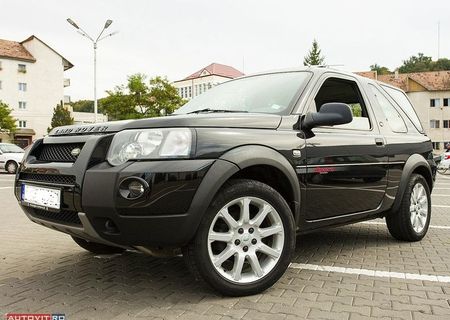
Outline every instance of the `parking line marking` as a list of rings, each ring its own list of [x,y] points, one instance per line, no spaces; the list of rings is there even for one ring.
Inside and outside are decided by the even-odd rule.
[[[432,192],[431,196],[444,196],[449,197],[450,195],[442,194],[433,194]]]
[[[12,189],[15,187],[0,187],[0,189]]]
[[[440,187],[436,187],[432,189],[435,190],[450,190],[450,188],[448,188],[442,187],[444,188]]]
[[[432,205],[432,207],[446,208],[450,208],[450,205]]]
[[[450,230],[450,226],[433,225],[430,225],[429,228],[440,229]],[[382,225],[386,225],[386,223],[382,222],[366,221],[360,223],[365,224]]]
[[[311,264],[295,263],[291,263],[289,268],[316,271],[333,272],[349,274],[363,275],[377,277],[391,278],[412,280],[429,281],[445,283],[450,283],[450,276],[444,275],[436,275],[418,274],[398,272],[383,271],[358,268],[348,268],[342,267],[324,266]]]

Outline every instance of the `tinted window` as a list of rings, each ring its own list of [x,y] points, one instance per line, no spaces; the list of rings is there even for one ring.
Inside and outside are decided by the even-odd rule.
[[[284,73],[267,74],[255,76],[229,81],[211,89],[202,94],[202,89],[207,90],[200,85],[199,92],[199,96],[191,100],[175,112],[175,114],[183,114],[207,108],[220,110],[271,113],[284,113],[291,104],[294,97],[298,91],[303,89],[311,75],[309,72],[288,72]]]
[[[369,85],[371,91],[375,97],[383,112],[390,127],[393,132],[407,132],[407,128],[404,122],[399,113],[386,97],[381,93],[382,92],[373,85]]]
[[[383,88],[394,100],[402,109],[408,116],[415,126],[419,131],[423,132],[423,128],[417,115],[412,105],[406,95],[401,91],[387,86],[381,85]]]

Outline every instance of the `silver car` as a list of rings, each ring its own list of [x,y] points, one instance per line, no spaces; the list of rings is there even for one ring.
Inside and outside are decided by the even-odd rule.
[[[22,160],[24,154],[24,150],[16,145],[8,143],[0,143],[0,169],[4,169],[10,174],[16,173],[18,167]]]

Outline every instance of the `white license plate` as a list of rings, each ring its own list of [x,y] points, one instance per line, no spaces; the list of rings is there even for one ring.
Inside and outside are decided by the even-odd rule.
[[[55,189],[37,186],[32,185],[22,184],[21,197],[23,201],[29,204],[47,208],[60,209],[61,189]]]

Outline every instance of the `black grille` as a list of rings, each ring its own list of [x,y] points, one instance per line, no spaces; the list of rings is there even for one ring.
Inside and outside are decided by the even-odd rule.
[[[62,175],[44,174],[26,173],[22,172],[19,176],[19,179],[23,180],[41,182],[69,185],[74,185],[76,181],[76,180],[75,176],[69,175]]]
[[[31,213],[32,216],[45,220],[56,222],[64,224],[81,225],[81,222],[78,216],[77,212],[73,211],[65,210],[61,210],[58,212],[52,212],[40,209],[33,209]]]
[[[40,149],[37,154],[37,160],[41,161],[56,162],[75,162],[77,158],[77,155],[75,156],[71,154],[72,150],[77,149],[77,148],[82,149],[84,143],[70,143],[66,144],[44,144],[40,146]]]

